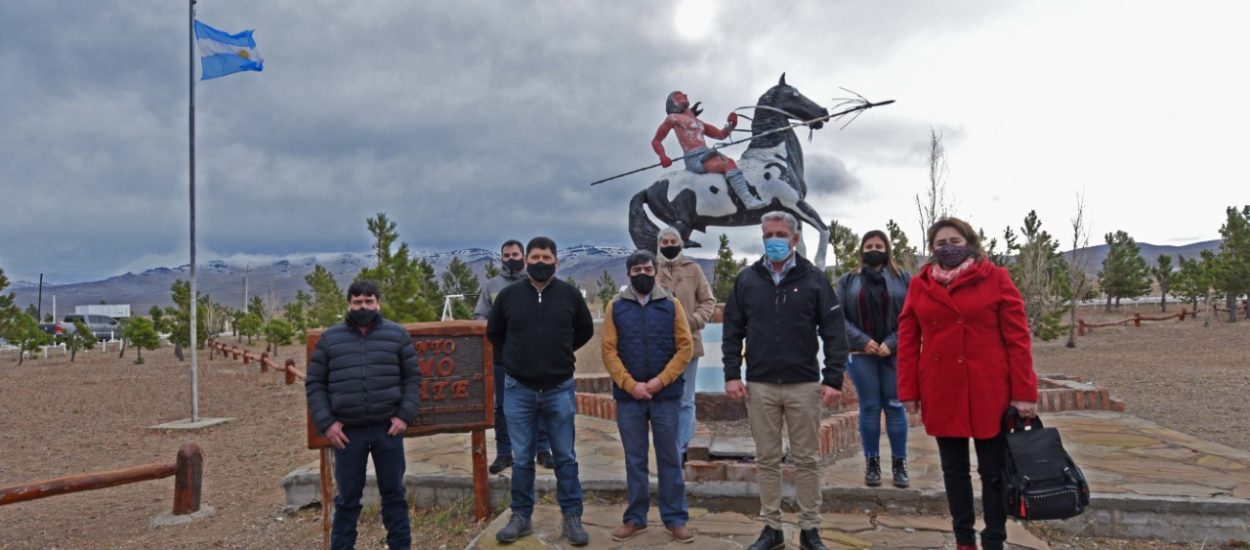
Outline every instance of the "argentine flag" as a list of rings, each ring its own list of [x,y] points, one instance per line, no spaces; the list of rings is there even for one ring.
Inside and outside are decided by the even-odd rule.
[[[216,78],[242,71],[263,71],[263,60],[256,48],[251,29],[232,35],[211,27],[196,19],[194,26],[198,48],[201,54],[202,69],[201,80]]]

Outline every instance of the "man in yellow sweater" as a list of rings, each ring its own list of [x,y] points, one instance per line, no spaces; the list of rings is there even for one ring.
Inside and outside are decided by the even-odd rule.
[[[631,284],[606,308],[602,341],[603,361],[616,386],[613,391],[617,404],[617,423],[625,453],[629,502],[623,516],[623,524],[612,533],[614,541],[625,541],[646,528],[649,501],[648,434],[653,436],[659,481],[658,497],[661,519],[676,541],[688,543],[695,539],[687,525],[688,515],[681,462],[678,451],[680,403],[684,384],[682,373],[692,356],[692,338],[686,314],[681,303],[655,284],[656,258],[651,252],[639,250],[625,261]]]

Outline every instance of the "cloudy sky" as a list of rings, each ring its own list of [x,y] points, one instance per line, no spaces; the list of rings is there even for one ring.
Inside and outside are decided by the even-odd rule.
[[[1050,232],[1062,234],[1082,193],[1095,236],[1122,228],[1144,243],[1175,244],[1217,238],[1225,206],[1250,202],[1246,184],[1250,86],[1243,67],[1250,44],[1250,4],[1242,2],[1041,1],[875,2],[777,1],[532,2],[285,0],[200,0],[198,18],[229,33],[252,27],[267,68],[196,85],[199,247],[202,259],[366,250],[371,243],[363,220],[382,210],[398,222],[401,238],[418,249],[492,248],[506,238],[548,234],[561,243],[627,244],[626,200],[660,173],[652,171],[591,188],[587,182],[654,162],[648,143],[669,90],[682,89],[704,104],[706,119],[720,123],[731,108],[750,104],[785,71],[789,83],[825,106],[852,89],[874,100],[897,99],[897,104],[867,113],[845,130],[827,126],[805,144],[810,200],[826,219],[837,219],[860,232],[898,219],[917,241],[919,229],[913,197],[927,185],[926,142],[931,127],[943,134],[949,162],[948,183],[956,213],[995,235],[1035,208]],[[13,279],[69,282],[187,261],[187,15],[184,1],[5,0],[0,8],[0,265]],[[727,231],[739,253],[758,253],[757,232],[749,228]],[[714,247],[715,236],[695,236]]]

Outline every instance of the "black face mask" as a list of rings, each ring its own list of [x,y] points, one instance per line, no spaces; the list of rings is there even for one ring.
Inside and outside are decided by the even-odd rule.
[[[630,277],[631,284],[635,291],[644,296],[650,294],[654,288],[655,284],[655,275],[638,274]]]
[[[676,258],[680,254],[682,250],[682,246],[669,246],[665,247],[661,247],[660,250],[661,254],[667,259],[672,260]]]
[[[511,273],[515,274],[522,272],[525,268],[525,264],[524,260],[518,259],[510,259],[502,262],[504,267]]]
[[[349,310],[346,317],[349,323],[357,327],[365,327],[373,324],[377,316],[378,312],[376,311],[362,308],[362,309]]]
[[[556,268],[554,263],[547,263],[540,262],[528,264],[526,269],[530,278],[539,283],[544,283],[548,281],[554,276]]]
[[[887,255],[884,251],[878,250],[870,250],[862,253],[862,259],[865,265],[876,268],[880,267],[887,262]]]

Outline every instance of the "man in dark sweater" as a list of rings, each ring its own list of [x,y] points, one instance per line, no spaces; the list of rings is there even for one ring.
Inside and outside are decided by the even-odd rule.
[[[497,295],[488,322],[487,333],[493,347],[505,365],[504,406],[514,459],[511,486],[511,519],[496,535],[498,542],[507,544],[532,533],[531,515],[534,507],[534,478],[535,434],[540,423],[546,428],[554,458],[557,483],[557,499],[564,517],[561,533],[575,546],[587,545],[589,538],[581,523],[582,497],[574,446],[575,433],[574,352],[590,340],[594,332],[593,319],[579,290],[555,277],[558,261],[556,243],[547,237],[535,237],[526,246],[527,281],[508,286]]]
[[[338,487],[331,536],[331,547],[335,549],[353,549],[357,536],[356,524],[362,508],[360,501],[365,483],[367,458],[372,455],[382,506],[382,519],[387,531],[387,543],[390,550],[411,548],[410,525],[403,481],[406,465],[402,434],[416,418],[419,404],[421,377],[412,340],[405,328],[382,318],[380,311],[380,293],[374,282],[354,281],[348,289],[348,311],[345,322],[328,328],[321,334],[309,363],[306,385],[308,405],[314,424],[333,443],[335,455],[335,476]]]
[[[766,524],[758,540],[748,550],[772,550],[784,547],[780,508],[782,487],[781,470],[783,425],[789,435],[791,461],[796,465],[795,496],[799,509],[800,545],[801,550],[826,550],[819,536],[821,496],[819,437],[822,404],[832,406],[840,397],[844,366],[848,356],[844,316],[832,286],[823,272],[794,251],[800,237],[796,219],[786,212],[767,212],[762,218],[765,257],[739,273],[724,310],[722,350],[727,394],[734,399],[746,398],[751,431],[755,443],[760,501],[760,515]],[[746,344],[746,386],[742,381],[743,340]],[[823,342],[823,369],[817,359],[818,347]]]

